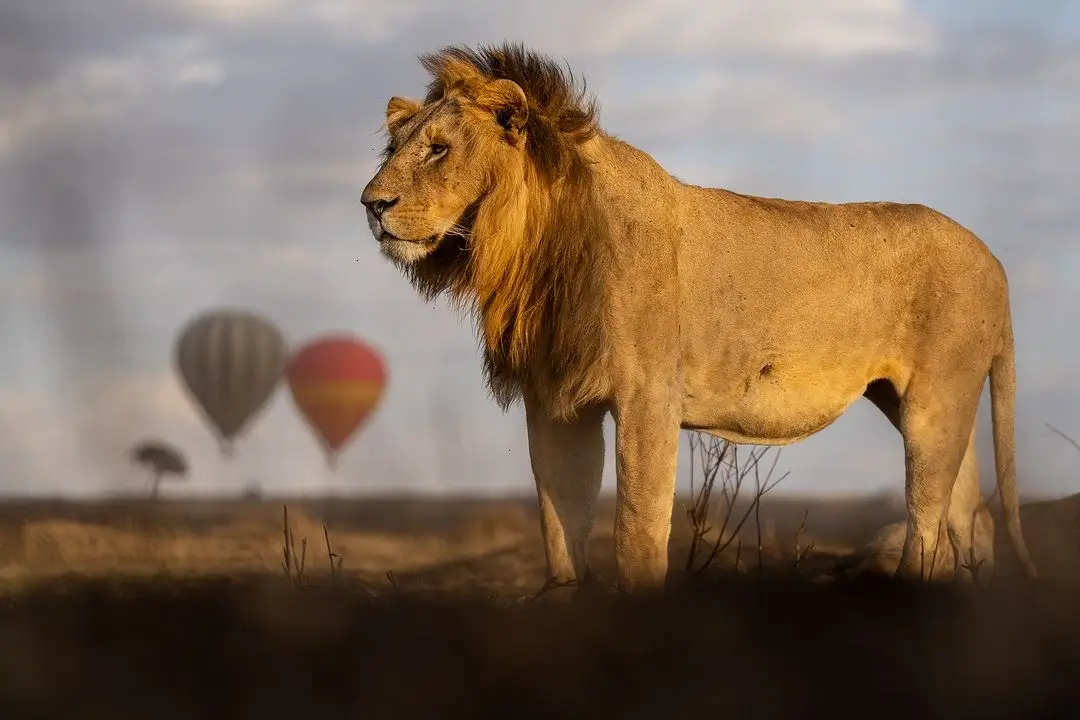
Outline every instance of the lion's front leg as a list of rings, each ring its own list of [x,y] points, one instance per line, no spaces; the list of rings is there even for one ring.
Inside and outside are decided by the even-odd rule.
[[[603,431],[604,408],[592,408],[582,411],[572,422],[553,422],[544,411],[526,401],[526,416],[531,462],[538,495],[542,533],[546,554],[548,581],[553,583],[584,582],[587,570],[587,548],[593,525],[594,507],[601,487],[605,450]]]
[[[627,590],[656,588],[665,583],[668,566],[668,544],[670,536],[680,432],[677,409],[670,399],[640,397],[619,406],[616,412],[617,494],[614,535],[617,574],[620,586]]]

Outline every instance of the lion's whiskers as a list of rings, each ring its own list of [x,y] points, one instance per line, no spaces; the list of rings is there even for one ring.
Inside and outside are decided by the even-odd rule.
[[[439,234],[440,239],[448,235],[458,236],[464,238],[468,238],[472,231],[467,227],[456,220],[455,222],[446,223]],[[465,245],[463,249],[468,250],[468,245]]]

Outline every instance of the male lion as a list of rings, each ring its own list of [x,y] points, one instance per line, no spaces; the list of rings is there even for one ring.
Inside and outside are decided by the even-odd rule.
[[[928,578],[944,517],[955,557],[968,558],[978,486],[947,512],[954,483],[965,464],[974,469],[974,419],[986,376],[990,378],[998,485],[1011,542],[1030,575],[1035,573],[1021,531],[1014,467],[1014,352],[1006,274],[977,236],[949,218],[922,205],[871,202],[834,204],[755,197],[681,183],[643,152],[599,129],[597,107],[574,77],[548,58],[516,45],[471,49],[452,47],[419,58],[432,77],[423,103],[394,96],[387,105],[385,159],[361,196],[380,249],[429,300],[443,293],[475,313],[489,389],[504,409],[520,399],[524,404],[550,581],[584,580],[587,544],[604,461],[603,415],[610,410],[616,422],[617,496],[614,535],[618,582],[626,589],[656,586],[665,580],[680,429],[701,430],[736,443],[785,445],[825,429],[862,395],[870,399],[901,432],[905,447],[908,526],[899,573],[906,577]]]

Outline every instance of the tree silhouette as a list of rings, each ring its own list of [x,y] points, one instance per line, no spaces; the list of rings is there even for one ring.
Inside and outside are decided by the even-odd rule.
[[[263,491],[260,483],[252,478],[244,488],[242,496],[244,500],[251,502],[261,502],[263,499]]]
[[[166,476],[170,475],[180,478],[186,477],[189,467],[185,458],[179,450],[159,440],[144,440],[136,445],[131,452],[132,460],[146,468],[152,473],[151,480],[152,484],[150,498],[157,499],[161,483]]]

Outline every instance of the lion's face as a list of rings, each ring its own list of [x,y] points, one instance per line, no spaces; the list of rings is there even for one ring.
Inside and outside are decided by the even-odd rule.
[[[449,236],[469,237],[467,212],[486,195],[508,167],[521,166],[523,150],[523,130],[527,114],[525,95],[519,86],[509,80],[497,80],[467,92],[446,93],[442,98],[424,105],[397,96],[388,103],[386,120],[389,139],[383,164],[363,191],[361,201],[365,205],[370,228],[385,255],[404,264],[416,263],[431,254]]]

